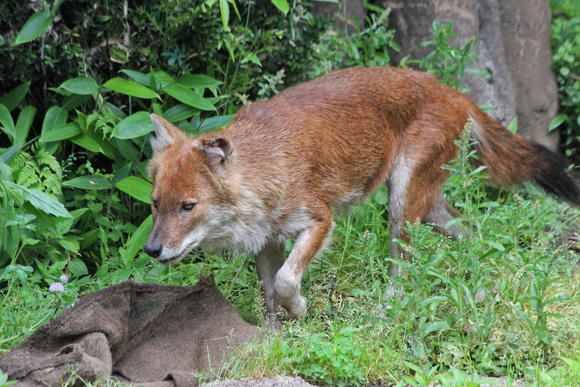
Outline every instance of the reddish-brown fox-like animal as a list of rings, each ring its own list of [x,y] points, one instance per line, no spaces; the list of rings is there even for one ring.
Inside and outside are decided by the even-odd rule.
[[[456,157],[458,150],[453,140],[458,139],[468,119],[472,119],[471,135],[477,142],[478,162],[485,165],[493,183],[508,187],[529,179],[570,203],[580,206],[580,189],[564,171],[567,165],[564,159],[540,145],[513,134],[499,123],[486,115],[463,94],[442,84],[426,73],[394,68],[351,68],[335,72],[284,91],[269,101],[253,103],[241,109],[225,130],[190,138],[163,118],[152,115],[156,136],[151,141],[154,153],[148,170],[155,185],[152,194],[153,227],[144,251],[164,264],[175,263],[195,247],[239,250],[254,253],[259,277],[263,283],[266,310],[271,315],[283,308],[293,317],[305,314],[306,304],[300,293],[301,277],[306,267],[323,248],[333,229],[333,219],[336,214],[360,202],[382,184],[388,185],[391,252],[396,256],[399,247],[391,241],[395,238],[407,241],[410,237],[401,229],[406,221],[421,220],[435,225],[436,230],[454,237],[466,231],[456,225],[445,229],[446,222],[460,214],[445,201],[441,191],[449,172],[440,167]],[[297,238],[294,247],[286,261],[284,249],[286,238]],[[398,269],[392,268],[390,275],[397,275]]]

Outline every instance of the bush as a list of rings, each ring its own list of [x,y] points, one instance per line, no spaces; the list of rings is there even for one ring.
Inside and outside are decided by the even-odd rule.
[[[580,163],[580,4],[571,0],[552,0],[551,5],[553,13],[552,26],[553,67],[556,74],[561,115],[558,116],[552,126],[554,128],[561,124],[562,146],[567,156],[572,158],[576,163]]]
[[[81,76],[89,76],[100,83],[117,75],[120,70],[127,69],[148,72],[152,69],[163,71],[175,76],[190,73],[207,74],[224,82],[223,93],[232,96],[246,93],[248,99],[254,99],[263,88],[256,81],[274,77],[283,69],[284,78],[291,84],[304,79],[307,68],[312,61],[311,46],[328,27],[328,22],[314,19],[306,9],[306,2],[297,1],[286,17],[269,2],[257,6],[250,0],[236,1],[239,17],[232,15],[227,28],[223,26],[218,2],[210,0],[195,2],[188,0],[148,0],[127,8],[127,2],[119,0],[101,0],[93,1],[79,0],[62,6],[56,0],[49,9],[54,15],[52,23],[41,37],[25,44],[13,45],[20,30],[35,11],[42,12],[41,2],[5,2],[0,5],[0,30],[7,31],[0,39],[0,75],[5,91],[30,81],[30,91],[25,102],[45,112],[51,105],[60,103],[58,96],[50,90],[69,79]],[[234,112],[241,102],[233,99],[224,103],[222,111]],[[265,96],[273,94],[271,89]]]

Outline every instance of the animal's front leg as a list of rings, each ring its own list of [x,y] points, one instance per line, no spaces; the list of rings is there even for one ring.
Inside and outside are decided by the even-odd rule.
[[[282,241],[270,241],[255,257],[258,276],[262,283],[265,306],[268,317],[272,317],[276,311],[276,307],[274,298],[275,290],[274,283],[276,274],[284,263],[285,257],[285,243]]]
[[[313,222],[312,226],[301,232],[297,238],[294,248],[285,263],[276,275],[274,288],[275,292],[275,299],[276,307],[280,307],[286,311],[288,318],[297,318],[303,316],[306,312],[306,300],[300,293],[300,285],[302,276],[304,271],[307,266],[316,255],[324,246],[325,241],[332,229],[332,219],[329,212],[326,217],[322,217]]]

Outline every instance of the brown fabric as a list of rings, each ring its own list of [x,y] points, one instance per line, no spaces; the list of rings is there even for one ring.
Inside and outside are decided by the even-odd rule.
[[[60,386],[72,372],[87,381],[94,381],[99,378],[112,376],[124,381],[142,383],[148,387],[177,386],[194,386],[198,384],[196,374],[211,367],[216,368],[223,364],[233,347],[255,337],[257,328],[243,321],[238,314],[216,287],[212,277],[203,277],[195,287],[168,286],[125,282],[87,295],[52,321],[42,326],[28,338],[8,353],[0,357],[0,369],[12,379],[20,380],[22,386]]]

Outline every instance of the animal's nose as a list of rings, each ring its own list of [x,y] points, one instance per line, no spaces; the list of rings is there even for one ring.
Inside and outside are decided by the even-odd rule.
[[[163,247],[162,245],[158,243],[154,243],[150,244],[146,243],[144,246],[144,251],[153,258],[158,258],[161,254]]]

